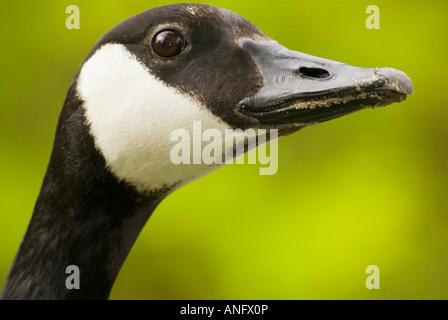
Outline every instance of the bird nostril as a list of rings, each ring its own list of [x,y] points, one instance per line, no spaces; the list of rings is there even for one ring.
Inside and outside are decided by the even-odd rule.
[[[332,76],[331,75],[327,70],[318,68],[308,67],[300,67],[298,71],[299,75],[309,78],[316,79],[328,79]]]

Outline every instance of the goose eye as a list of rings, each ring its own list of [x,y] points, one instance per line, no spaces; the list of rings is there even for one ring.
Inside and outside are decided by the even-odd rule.
[[[184,37],[176,31],[172,30],[162,30],[156,34],[152,40],[152,46],[153,50],[159,57],[166,58],[172,58],[178,55],[183,52],[186,46],[186,42]]]

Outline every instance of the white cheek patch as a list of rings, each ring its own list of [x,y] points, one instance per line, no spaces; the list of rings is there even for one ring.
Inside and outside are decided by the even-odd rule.
[[[132,184],[141,192],[154,191],[166,188],[178,187],[202,176],[221,166],[218,165],[193,164],[189,165],[174,165],[170,159],[170,150],[177,142],[170,141],[170,135],[173,130],[182,128],[192,132],[194,120],[201,121],[202,129],[215,128],[222,132],[231,127],[214,115],[198,101],[159,80],[121,44],[107,44],[98,49],[95,53],[83,66],[77,82],[77,91],[84,104],[86,118],[97,148],[103,155],[110,170],[120,179]]]

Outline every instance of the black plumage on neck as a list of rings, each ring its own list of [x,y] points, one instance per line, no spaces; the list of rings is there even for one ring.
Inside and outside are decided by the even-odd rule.
[[[138,235],[153,211],[164,197],[163,193],[142,195],[131,186],[115,177],[107,168],[103,157],[96,148],[85,119],[82,103],[75,93],[74,81],[70,88],[60,117],[51,158],[31,220],[1,294],[3,299],[104,299],[108,297],[116,276]],[[70,265],[76,265],[80,271],[80,289],[67,289],[66,280],[68,276],[65,269]]]

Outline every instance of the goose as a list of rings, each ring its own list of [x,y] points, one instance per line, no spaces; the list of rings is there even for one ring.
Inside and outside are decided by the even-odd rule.
[[[176,142],[170,140],[170,133],[180,127],[191,133],[194,121],[200,121],[203,129],[216,129],[222,132],[229,129],[278,130],[278,136],[285,136],[308,126],[334,119],[365,108],[383,106],[402,101],[413,92],[412,82],[405,73],[392,68],[362,68],[290,50],[265,35],[251,22],[228,10],[201,4],[177,4],[154,8],[136,15],[116,25],[95,44],[81,65],[69,87],[59,119],[50,160],[32,216],[1,293],[1,299],[107,299],[119,271],[141,230],[160,202],[178,188],[220,167],[225,164],[174,164],[170,159],[170,151]],[[75,265],[80,271],[80,288],[74,289],[66,287],[66,267]],[[235,140],[232,149],[246,143],[245,139]]]

